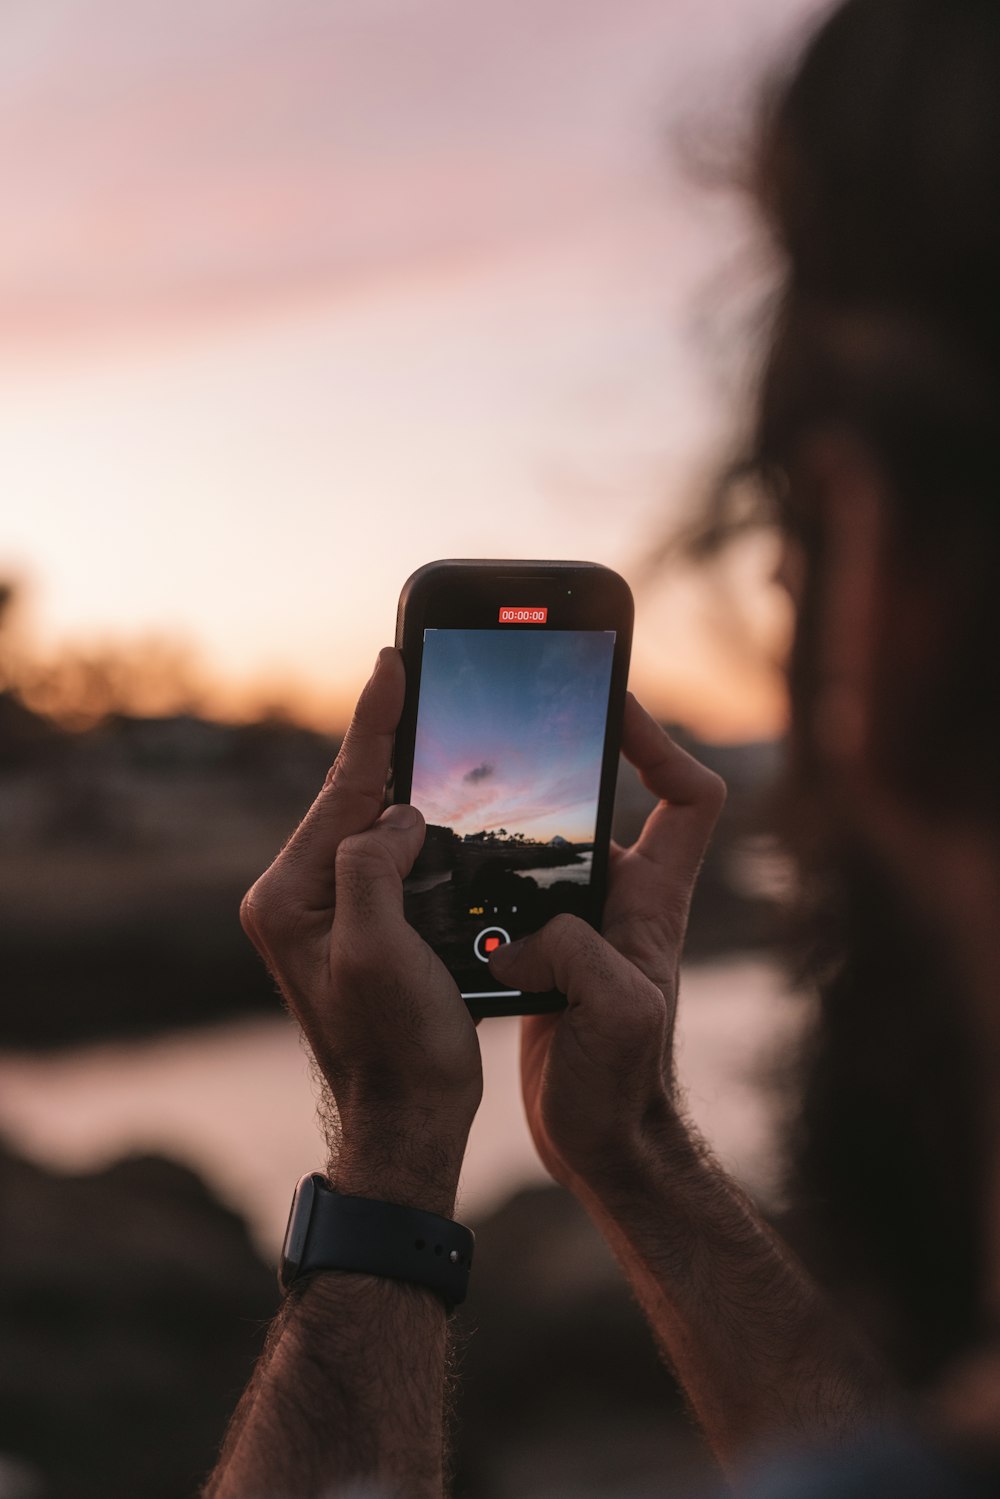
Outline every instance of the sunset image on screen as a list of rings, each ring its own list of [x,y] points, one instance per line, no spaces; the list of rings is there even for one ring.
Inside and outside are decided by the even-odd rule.
[[[593,842],[615,632],[569,631],[428,630],[425,637],[411,798],[429,824],[446,827],[463,839],[478,834],[536,843],[578,844]]]

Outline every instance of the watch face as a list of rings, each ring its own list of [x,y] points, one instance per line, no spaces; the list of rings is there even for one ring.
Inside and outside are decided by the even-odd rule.
[[[298,1183],[294,1193],[279,1265],[278,1277],[281,1290],[286,1293],[298,1274],[304,1255],[308,1231],[319,1178],[317,1174],[312,1173],[303,1176]]]

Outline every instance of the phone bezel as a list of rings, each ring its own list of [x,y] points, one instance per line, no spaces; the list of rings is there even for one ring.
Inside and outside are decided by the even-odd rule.
[[[498,629],[501,606],[545,606],[550,611],[545,625],[512,623],[501,626],[506,630],[596,629],[616,632],[601,773],[587,920],[599,929],[605,899],[610,838],[635,611],[630,590],[621,575],[599,564],[567,561],[456,559],[431,562],[414,573],[402,588],[397,614],[396,645],[402,652],[407,675],[404,708],[397,732],[389,800],[407,803],[411,790],[424,632],[427,628]],[[514,1005],[480,997],[465,1000],[475,1018],[493,1015],[549,1012],[566,1007],[565,996],[555,991],[543,994],[519,993]]]

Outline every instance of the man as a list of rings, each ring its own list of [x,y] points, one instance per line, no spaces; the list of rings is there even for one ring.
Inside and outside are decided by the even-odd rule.
[[[519,988],[563,991],[567,1010],[523,1021],[522,1074],[527,1115],[542,1161],[579,1197],[609,1240],[722,1465],[739,1484],[765,1454],[821,1451],[747,1491],[771,1499],[980,1495],[1000,1488],[1000,1119],[1000,796],[998,792],[1000,495],[1000,9],[993,0],[850,0],[832,13],[763,114],[755,192],[785,267],[751,457],[784,545],[781,575],[795,604],[789,821],[807,902],[827,928],[817,952],[822,1025],[801,1126],[814,1218],[823,1213],[849,1287],[832,1303],[703,1150],[686,1125],[674,1087],[671,1050],[679,958],[693,879],[724,795],[717,779],[680,751],[631,699],[623,749],[660,801],[635,848],[614,854],[603,935],[564,917],[491,958],[496,974]],[[402,918],[401,882],[423,838],[419,814],[381,803],[403,688],[401,660],[384,651],[326,787],[291,842],[246,898],[243,919],[304,1029],[338,1107],[343,1137],[331,1143],[330,1179],[344,1192],[448,1218],[481,1083],[476,1031],[447,973]],[[441,1494],[447,1308],[432,1288],[335,1270],[293,1286],[207,1489],[208,1499],[319,1495],[363,1480],[385,1494]]]
[[[603,937],[569,916],[493,958],[495,969],[526,990],[560,989],[568,998],[565,1013],[525,1018],[522,1055],[525,1104],[536,1145],[551,1173],[579,1196],[612,1243],[721,1460],[736,1472],[751,1454],[794,1431],[826,1435],[854,1430],[880,1398],[881,1379],[800,1267],[693,1139],[677,1107],[671,1060],[678,959],[693,881],[725,793],[720,779],[681,751],[631,697],[623,746],[647,786],[662,798],[634,848],[615,853]],[[401,657],[384,650],[325,787],[295,835],[244,900],[243,922],[283,988],[336,1101],[342,1139],[332,1143],[329,1179],[343,1193],[451,1216],[466,1140],[483,1088],[476,1029],[447,970],[403,918],[402,881],[420,849],[424,822],[413,808],[381,808],[404,687]],[[206,1492],[210,1499],[322,1494],[363,1479],[388,1494],[441,1495],[447,1331],[446,1305],[436,1292],[397,1280],[335,1271],[314,1275],[288,1296]]]

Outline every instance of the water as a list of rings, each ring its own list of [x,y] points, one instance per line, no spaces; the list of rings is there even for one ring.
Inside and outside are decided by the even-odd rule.
[[[540,888],[546,888],[560,881],[582,884],[588,884],[591,876],[592,852],[588,851],[579,855],[578,860],[571,864],[549,868],[540,868],[523,872],[517,871],[519,877],[533,880]]]
[[[574,863],[554,867],[512,871],[520,878],[533,880],[542,889],[560,881],[582,884],[589,884],[592,867],[592,850],[580,854]],[[449,882],[453,878],[452,871],[406,880],[404,888],[408,894],[422,893]]]
[[[294,1025],[282,1015],[239,1020],[158,1039],[91,1046],[46,1057],[0,1052],[0,1130],[16,1148],[43,1164],[67,1170],[92,1170],[131,1150],[165,1152],[195,1167],[226,1201],[244,1213],[263,1252],[274,1259],[284,1229],[292,1187],[300,1173],[323,1165],[323,1146],[314,1118],[313,1089],[307,1058]],[[773,1202],[780,1190],[779,1104],[762,1080],[769,1062],[799,1035],[811,1012],[803,997],[787,991],[775,967],[761,960],[743,959],[686,970],[678,1030],[679,1071],[694,1119],[725,1165],[762,1199]],[[521,1185],[546,1180],[527,1131],[518,1088],[519,1023],[513,1019],[485,1020],[479,1028],[485,1072],[485,1097],[471,1134],[458,1210],[469,1218],[483,1215]]]

